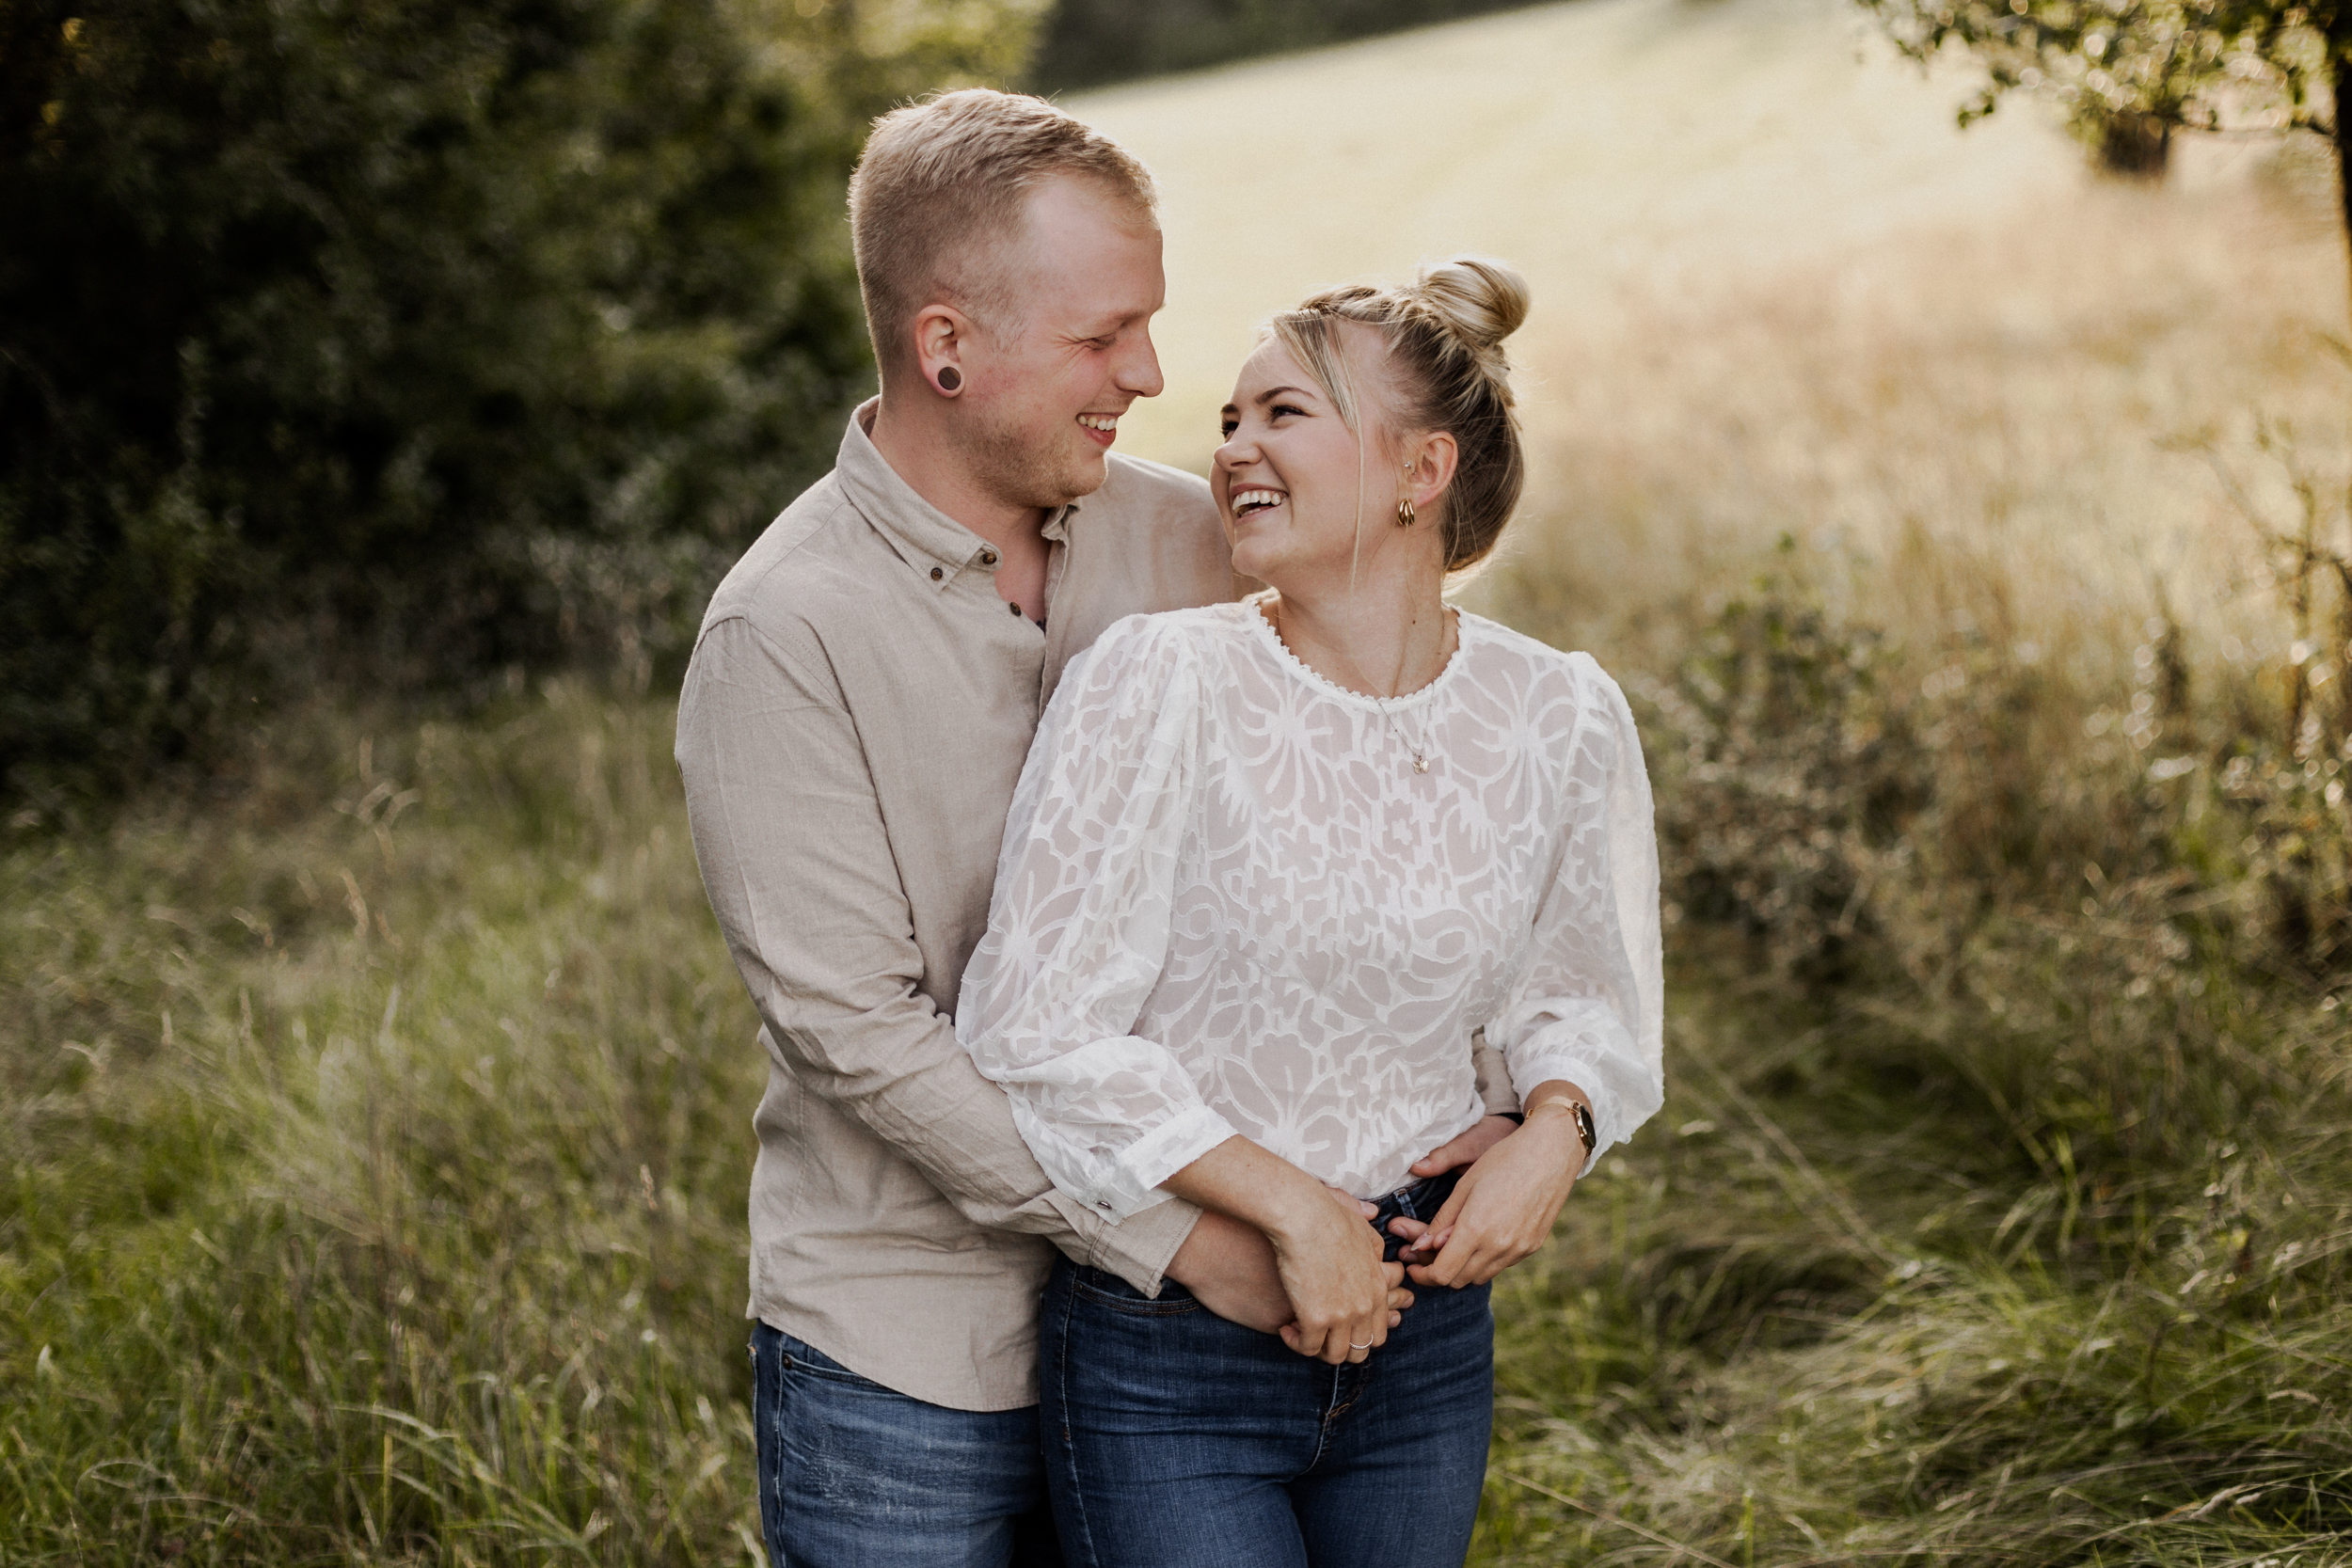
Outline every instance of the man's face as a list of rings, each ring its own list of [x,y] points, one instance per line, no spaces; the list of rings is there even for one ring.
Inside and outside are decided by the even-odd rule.
[[[1165,384],[1148,329],[1165,296],[1161,236],[1149,221],[1089,182],[1056,178],[1036,188],[1027,199],[1025,234],[1009,242],[1004,263],[1011,273],[994,320],[985,322],[968,369],[966,457],[989,490],[1008,504],[1051,509],[1092,492],[1104,483],[1118,420],[1136,398],[1157,395]]]

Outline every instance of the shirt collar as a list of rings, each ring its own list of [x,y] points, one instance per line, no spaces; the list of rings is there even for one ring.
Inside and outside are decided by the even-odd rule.
[[[867,400],[852,413],[836,458],[835,475],[856,508],[911,563],[939,565],[943,584],[966,567],[980,567],[983,552],[994,552],[992,545],[925,499],[894,470],[872,442],[869,431],[880,404],[879,397]],[[1041,530],[1045,540],[1067,545],[1070,522],[1079,509],[1076,501],[1048,513]]]

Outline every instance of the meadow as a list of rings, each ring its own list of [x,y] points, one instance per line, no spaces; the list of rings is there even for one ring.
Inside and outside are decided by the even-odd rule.
[[[1152,158],[1169,186],[1170,391],[1129,434],[1147,453],[1190,464],[1252,320],[1308,287],[1462,245],[1522,259],[1538,303],[1520,351],[1539,474],[1507,558],[1464,589],[1466,603],[1604,660],[1634,695],[1659,790],[1673,924],[1667,1109],[1573,1196],[1554,1243],[1499,1289],[1498,1432],[1473,1562],[2109,1564],[2311,1568],[2352,1562],[2352,751],[2344,497],[2352,481],[2344,257],[2330,170],[2291,147],[2192,148],[2163,187],[2101,183],[2026,105],[1965,137],[1949,127],[1950,86],[1888,65],[1836,8],[1805,0],[1590,0],[1074,100]],[[0,1562],[757,1562],[741,1302],[755,1022],[702,900],[668,752],[674,707],[658,681],[516,677],[465,709],[338,697],[272,715],[226,766],[173,778],[72,831],[24,812],[0,833]],[[1291,105],[1308,145],[1265,151],[1268,103]],[[1232,265],[1234,229],[1263,230],[1263,253]]]

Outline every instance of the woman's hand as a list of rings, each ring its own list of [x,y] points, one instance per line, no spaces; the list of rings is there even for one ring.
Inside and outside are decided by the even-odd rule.
[[[1499,1141],[1471,1165],[1438,1214],[1426,1225],[1402,1218],[1391,1222],[1391,1232],[1415,1243],[1403,1253],[1409,1276],[1419,1285],[1454,1287],[1484,1284],[1543,1246],[1588,1154],[1563,1097],[1548,1084],[1528,1097],[1534,1109],[1525,1123]]]
[[[1334,1365],[1362,1359],[1384,1340],[1396,1317],[1397,1265],[1383,1263],[1383,1243],[1354,1198],[1327,1187],[1296,1166],[1239,1135],[1228,1139],[1162,1182],[1164,1189],[1210,1210],[1254,1226],[1270,1241],[1280,1284],[1295,1319],[1279,1330],[1287,1347]]]
[[[1380,1236],[1363,1218],[1355,1198],[1320,1185],[1294,1208],[1286,1205],[1279,1219],[1266,1229],[1295,1320],[1279,1331],[1286,1345],[1298,1354],[1329,1363],[1360,1362],[1384,1340],[1397,1318],[1390,1306],[1391,1278]]]
[[[1275,1248],[1264,1233],[1252,1225],[1213,1211],[1205,1211],[1166,1269],[1167,1277],[1185,1287],[1203,1307],[1221,1318],[1271,1336],[1295,1323],[1297,1317],[1284,1290]],[[1415,1298],[1402,1287],[1403,1264],[1384,1263],[1383,1279],[1389,1290],[1389,1327],[1395,1328]],[[1377,1212],[1370,1205],[1359,1204],[1359,1211]]]

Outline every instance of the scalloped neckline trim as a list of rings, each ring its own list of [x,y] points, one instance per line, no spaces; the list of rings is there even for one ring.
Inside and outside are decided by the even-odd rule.
[[[1470,639],[1473,617],[1452,604],[1443,607],[1455,619],[1456,645],[1438,673],[1418,689],[1388,698],[1376,697],[1343,687],[1300,659],[1284,642],[1265,610],[1272,589],[1239,601],[1236,608],[1243,611],[1274,657],[1307,684],[1325,694],[1375,712],[1407,710],[1427,705],[1438,695],[1464,664]]]

